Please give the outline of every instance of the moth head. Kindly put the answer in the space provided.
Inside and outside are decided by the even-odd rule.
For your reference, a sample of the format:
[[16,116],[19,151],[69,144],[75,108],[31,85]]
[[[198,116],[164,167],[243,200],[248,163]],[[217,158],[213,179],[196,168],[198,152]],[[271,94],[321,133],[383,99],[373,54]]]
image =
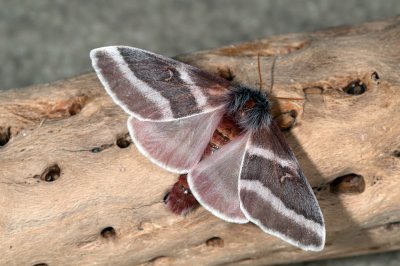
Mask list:
[[268,126],[272,119],[270,111],[270,103],[266,94],[266,93],[243,86],[236,87],[231,87],[228,102],[228,114],[232,116],[236,120],[235,122],[242,128],[246,130],[256,130],[264,126]]

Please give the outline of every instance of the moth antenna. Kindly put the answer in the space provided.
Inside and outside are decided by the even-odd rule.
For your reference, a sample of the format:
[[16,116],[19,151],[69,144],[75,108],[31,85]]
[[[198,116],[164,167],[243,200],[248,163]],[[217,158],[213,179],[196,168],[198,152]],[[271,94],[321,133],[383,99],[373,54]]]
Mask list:
[[283,97],[274,97],[277,99],[282,100],[286,100],[290,101],[294,100],[301,101],[305,100],[305,98],[297,98]]
[[275,56],[274,55],[271,67],[270,76],[270,81],[271,79],[270,86],[270,90],[269,94],[272,94],[272,91],[274,83],[274,70],[277,57]]
[[262,79],[261,70],[260,59],[260,55],[258,52],[257,57],[258,71],[260,83],[259,81],[259,91],[261,91],[262,87]]
[[[276,63],[277,57],[278,56],[274,56],[273,59],[270,72],[270,80],[271,80],[270,84],[270,88],[269,95],[272,95],[272,93],[274,82],[274,71]],[[279,97],[275,97],[276,99],[285,100],[298,100],[300,101],[305,99],[303,98],[293,98]]]

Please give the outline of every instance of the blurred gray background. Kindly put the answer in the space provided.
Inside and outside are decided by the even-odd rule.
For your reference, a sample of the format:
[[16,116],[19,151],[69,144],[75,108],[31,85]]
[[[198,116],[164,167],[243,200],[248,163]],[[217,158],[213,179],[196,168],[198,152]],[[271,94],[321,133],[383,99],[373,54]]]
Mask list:
[[[278,1],[268,0],[220,0],[216,1],[164,0],[131,1],[125,0],[88,0],[84,1],[68,0],[0,0],[0,89],[14,88],[49,82],[92,71],[88,55],[91,49],[102,46],[120,44],[138,47],[169,56],[191,52],[278,34],[293,32],[311,31],[327,27],[348,24],[354,24],[394,16],[400,14],[400,1],[396,0],[367,1],[357,0],[336,1],[332,0],[282,0]],[[304,265],[359,265],[400,266],[400,251],[383,254],[300,264]]]
[[400,2],[395,0],[368,1],[356,0],[314,0],[282,0],[278,1],[248,0],[219,0],[215,1],[165,0],[132,1],[124,0],[88,0],[84,1],[74,0],[0,0],[0,89],[20,87],[48,82],[73,76],[91,70],[88,57],[89,50],[100,46],[121,44],[143,48],[169,56],[245,41],[272,35],[293,32],[310,31],[338,25],[360,23],[392,16],[400,13]]

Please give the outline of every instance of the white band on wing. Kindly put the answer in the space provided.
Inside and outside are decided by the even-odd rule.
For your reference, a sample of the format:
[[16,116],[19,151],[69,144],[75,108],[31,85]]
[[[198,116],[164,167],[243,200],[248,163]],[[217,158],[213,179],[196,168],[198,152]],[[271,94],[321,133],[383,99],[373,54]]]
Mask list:
[[285,216],[294,221],[298,224],[316,233],[321,237],[325,235],[324,226],[313,221],[308,219],[292,210],[287,208],[283,202],[272,193],[270,189],[266,188],[260,181],[256,180],[246,180],[240,179],[240,189],[244,189],[255,193],[263,200],[270,203],[273,208],[279,213]]
[[180,77],[186,84],[184,85],[188,85],[191,91],[191,92],[195,99],[198,106],[198,107],[203,108],[207,103],[207,98],[204,94],[201,88],[194,83],[189,74],[185,69],[185,67],[181,66],[179,66],[176,68],[180,75]]
[[[106,50],[112,56],[121,72],[126,79],[130,82],[135,85],[135,89],[141,93],[143,97],[154,103],[157,106],[162,106],[162,113],[164,117],[173,117],[170,101],[164,97],[162,95],[160,92],[154,89],[145,82],[136,77],[133,71],[129,67],[118,50],[118,47],[111,47]],[[118,100],[116,96],[112,96],[114,100]],[[113,93],[110,89],[110,93],[113,95]],[[124,103],[119,105],[124,106]]]
[[293,160],[284,159],[279,157],[276,153],[274,153],[268,149],[263,148],[251,145],[252,146],[249,146],[247,151],[250,155],[254,155],[262,157],[266,159],[271,160],[276,162],[283,167],[288,167],[294,170],[297,168],[297,167],[293,161]]

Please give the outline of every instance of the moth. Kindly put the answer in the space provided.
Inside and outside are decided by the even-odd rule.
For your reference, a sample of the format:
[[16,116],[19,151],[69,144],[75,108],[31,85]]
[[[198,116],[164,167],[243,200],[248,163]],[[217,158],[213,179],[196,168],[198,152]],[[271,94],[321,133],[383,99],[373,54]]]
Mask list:
[[[93,66],[106,91],[119,106],[130,115],[127,124],[130,135],[138,150],[154,163],[170,171],[178,173],[188,173],[187,181],[191,191],[200,204],[214,215],[226,221],[236,223],[246,223],[251,222],[259,226],[262,230],[304,250],[318,251],[323,249],[325,241],[325,227],[322,213],[310,186],[297,160],[270,112],[271,104],[266,93],[246,86],[233,86],[226,80],[197,68],[151,52],[126,46],[110,46],[92,50],[90,54]],[[242,130],[238,136],[201,161],[202,156],[214,131],[224,116],[231,116]]]

